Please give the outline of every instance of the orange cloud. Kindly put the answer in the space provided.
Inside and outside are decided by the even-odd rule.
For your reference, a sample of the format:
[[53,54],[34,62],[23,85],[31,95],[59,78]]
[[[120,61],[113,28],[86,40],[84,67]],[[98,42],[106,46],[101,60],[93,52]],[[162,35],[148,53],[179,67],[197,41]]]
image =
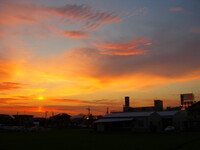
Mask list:
[[[162,85],[180,81],[180,79],[190,80],[199,77],[199,72],[193,73],[194,71],[199,70],[199,62],[196,58],[199,51],[197,51],[198,47],[192,51],[196,53],[188,52],[187,47],[183,53],[164,53],[166,54],[155,53],[151,55],[131,56],[127,57],[104,55],[99,54],[99,50],[89,48],[69,49],[65,52],[60,54],[54,54],[45,58],[36,59],[23,70],[25,71],[16,78],[24,80],[28,83],[35,85],[34,89],[38,87],[46,89],[45,91],[42,91],[44,97],[46,95],[50,98],[55,96],[57,100],[64,96],[69,97],[68,96],[90,94],[99,91],[106,90],[110,92],[117,91],[127,91],[131,90],[138,91],[149,90],[151,86]],[[98,43],[99,49],[105,49],[104,51],[112,50],[115,51],[119,48],[122,49],[131,50],[137,48],[146,44],[149,45],[149,40],[134,39],[126,43]],[[36,94],[36,92],[32,92],[27,90],[23,90],[25,95],[30,94]],[[189,66],[185,72],[184,62]],[[185,62],[185,57],[188,57],[188,63]],[[182,57],[174,57],[180,55]],[[186,76],[191,75],[190,78]]]
[[120,102],[117,100],[110,100],[106,99],[98,100],[78,100],[64,99],[48,99],[51,101],[65,103],[69,103],[73,104],[72,103],[82,104],[93,105],[97,105],[95,106],[100,105],[110,105],[110,106],[114,105],[118,105],[120,104],[121,106],[122,102]]
[[15,1],[8,0],[6,1],[1,1],[0,4],[1,9],[0,12],[0,21],[2,24],[11,25],[11,26],[15,25],[19,23],[28,23],[33,24],[37,23],[38,16],[39,18],[39,13],[40,13],[42,8],[41,6],[37,6],[34,4],[29,3],[25,2],[26,3],[20,3],[19,1],[13,0]]
[[183,11],[183,8],[181,7],[177,7],[173,8],[170,8],[169,11]]
[[12,71],[13,72],[15,67],[13,66],[15,66],[14,63],[7,59],[4,59],[0,58],[0,81],[4,81],[10,79],[12,75]]
[[83,31],[74,31],[76,30],[72,31],[66,31],[66,29],[63,33],[63,35],[68,37],[71,38],[88,38],[89,37],[87,33]]
[[58,102],[69,103],[86,103],[86,101],[78,100],[64,99],[50,99],[50,101]]
[[[195,73],[195,70],[199,70],[198,62],[193,63],[197,65],[188,64],[195,60],[198,55],[194,55],[188,51],[182,53],[178,60],[176,56],[180,53],[171,54],[171,53],[147,55],[123,57],[115,57],[108,55],[101,55],[97,49],[83,48],[81,49],[71,49],[64,53],[47,57],[48,58],[35,59],[34,64],[27,69],[31,70],[29,74],[23,74],[22,79],[28,78],[27,80],[35,84],[36,80],[39,86],[46,89],[43,93],[49,97],[57,97],[58,101],[63,102],[66,100],[62,100],[58,97],[68,96],[90,94],[97,91],[106,90],[110,92],[117,91],[131,91],[129,90],[139,91],[150,90],[152,86],[161,85],[165,85],[169,83],[186,81],[200,77],[198,72]],[[140,40],[133,40],[127,43],[107,43],[99,45],[101,49],[108,48],[115,51],[118,47],[126,49],[133,49],[135,45],[144,45],[150,42],[147,40]],[[187,71],[185,73],[185,67],[183,67],[185,55],[190,61],[186,64],[190,66]],[[84,101],[68,101],[72,103],[87,103]],[[142,42],[138,44],[138,41]],[[199,52],[195,49],[196,52]]]
[[0,2],[0,6],[2,9],[0,11],[0,22],[7,25],[11,25],[21,23],[36,24],[44,25],[43,21],[44,22],[50,22],[55,18],[53,17],[58,18],[62,17],[61,21],[65,24],[69,23],[71,24],[78,23],[82,23],[85,27],[89,29],[94,29],[92,30],[99,28],[101,25],[109,23],[116,23],[120,21],[121,21],[121,19],[119,15],[114,13],[102,11],[85,4],[80,5],[72,4],[68,4],[64,6],[57,7],[40,5],[40,4],[28,2],[24,2],[7,0],[8,1],[2,1]]
[[129,17],[134,16],[139,14],[143,14],[143,15],[147,14],[149,10],[145,7],[144,7],[140,9],[135,11],[131,14],[127,17]]
[[[2,95],[2,98],[0,98],[0,103],[6,104],[19,105],[24,105],[28,104],[26,105],[31,104],[27,102],[34,99],[32,96],[14,96],[6,95]],[[24,102],[25,100],[26,102],[27,103]]]
[[102,25],[102,24],[114,22],[118,22],[121,18],[117,15],[113,13],[105,12],[96,9],[88,5],[72,5],[68,4],[64,6],[59,8],[55,8],[53,9],[57,14],[62,16],[63,17],[62,21],[65,23],[70,23],[83,22],[86,27],[90,29],[96,29]]
[[113,51],[101,52],[101,54],[112,55],[126,55],[124,56],[129,55],[137,55],[146,54],[147,52],[147,50],[140,49],[136,49],[134,50],[123,50],[123,53],[121,50],[117,51]]
[[0,98],[0,101],[9,101],[18,100],[20,99],[12,98]]
[[0,91],[11,90],[17,89],[22,87],[22,85],[26,85],[25,84],[13,82],[0,82]]
[[94,45],[98,47],[100,49],[100,53],[102,54],[113,55],[133,55],[146,54],[147,52],[147,50],[140,48],[138,47],[141,47],[143,45],[151,45],[148,41],[150,40],[146,38],[135,38],[130,41],[132,42],[124,43],[95,43]]

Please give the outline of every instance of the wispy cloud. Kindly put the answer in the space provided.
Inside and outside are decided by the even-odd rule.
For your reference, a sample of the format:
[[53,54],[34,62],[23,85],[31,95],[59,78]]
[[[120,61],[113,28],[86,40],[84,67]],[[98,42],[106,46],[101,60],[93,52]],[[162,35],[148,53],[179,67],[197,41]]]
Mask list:
[[122,20],[119,15],[111,12],[105,12],[97,9],[85,4],[79,5],[74,4],[74,5],[69,4],[65,5],[66,6],[56,8],[52,8],[55,12],[63,17],[62,21],[65,23],[73,23],[82,22],[87,28],[91,29],[95,29],[99,28],[102,24],[105,24],[113,22],[113,23],[118,22]]
[[146,54],[147,52],[148,51],[142,48],[139,47],[146,45],[151,45],[151,43],[149,43],[149,39],[145,38],[135,38],[130,41],[131,42],[125,43],[95,43],[94,45],[98,47],[100,49],[100,53],[102,54],[113,55],[135,55]]
[[0,82],[0,91],[11,90],[18,89],[22,87],[24,84],[25,86],[25,84],[13,82]]
[[128,15],[128,17],[134,16],[139,14],[143,14],[143,15],[147,14],[149,10],[148,11],[147,7],[142,7],[144,8],[141,8]]
[[173,7],[175,8],[170,8],[169,11],[181,11],[185,10],[181,7]]
[[49,99],[49,101],[51,101],[63,103],[72,103],[70,104],[76,103],[80,104],[93,105],[103,105],[107,106],[105,105],[109,106],[108,105],[112,106],[113,105],[118,105],[123,103],[118,101],[120,100],[111,100],[107,99],[93,100],[84,100],[68,99]]
[[68,99],[48,99],[51,101],[65,103],[87,103],[87,101],[80,100]]
[[20,99],[12,98],[0,98],[0,102],[1,104],[10,105],[20,105],[18,106],[23,105],[28,105],[28,103],[20,102]]
[[1,59],[0,57],[0,81],[10,78],[11,74],[10,70],[11,72],[13,70],[12,63],[9,61],[5,59]]
[[7,1],[2,1],[0,2],[0,6],[2,9],[0,11],[0,22],[4,24],[11,25],[18,23],[39,24],[37,23],[46,24],[43,22],[48,22],[54,19],[55,16],[57,18],[62,17],[60,21],[66,24],[82,23],[85,28],[90,29],[94,29],[92,30],[99,28],[101,25],[111,23],[116,23],[122,20],[119,15],[118,13],[114,13],[112,12],[99,10],[91,6],[84,4],[79,5],[73,4],[67,4],[64,6],[60,6],[56,7],[52,6],[46,6],[35,3],[27,2],[13,1],[9,0]]
[[68,37],[71,38],[88,38],[89,36],[86,32],[82,31],[74,31],[76,30],[72,31],[67,31],[66,29],[64,32],[63,30],[63,35]]

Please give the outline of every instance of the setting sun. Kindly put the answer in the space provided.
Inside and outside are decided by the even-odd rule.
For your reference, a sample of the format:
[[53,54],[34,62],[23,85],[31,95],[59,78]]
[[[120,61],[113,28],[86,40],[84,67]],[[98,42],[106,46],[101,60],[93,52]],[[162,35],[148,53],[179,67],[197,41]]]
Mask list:
[[40,100],[44,100],[44,97],[41,96],[36,99]]

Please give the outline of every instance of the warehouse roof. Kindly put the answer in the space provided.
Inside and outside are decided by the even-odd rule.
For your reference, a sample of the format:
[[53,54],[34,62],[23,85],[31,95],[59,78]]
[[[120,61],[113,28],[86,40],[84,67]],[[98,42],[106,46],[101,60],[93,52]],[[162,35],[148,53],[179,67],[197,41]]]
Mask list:
[[147,117],[154,113],[155,112],[123,112],[121,113],[113,113],[103,116],[103,118],[120,118],[121,117],[123,118],[126,117],[124,118],[128,117],[126,118],[131,117]]
[[106,119],[100,119],[94,122],[95,123],[99,123],[112,122],[117,122],[130,121],[134,119],[130,118],[123,118],[113,119],[110,118]]
[[156,112],[161,116],[171,116],[175,115],[178,111],[162,111],[160,112]]

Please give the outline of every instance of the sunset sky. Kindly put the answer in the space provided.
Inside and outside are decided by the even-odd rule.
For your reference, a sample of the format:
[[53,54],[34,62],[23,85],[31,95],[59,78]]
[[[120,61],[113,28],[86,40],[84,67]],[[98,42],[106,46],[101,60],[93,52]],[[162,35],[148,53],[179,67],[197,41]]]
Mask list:
[[33,114],[37,116],[42,116],[45,111],[57,113],[63,112],[72,115],[83,113],[87,113],[86,107],[90,107],[93,114],[105,114],[107,106],[112,111],[121,111],[124,101],[124,96],[130,96],[131,106],[152,106],[154,99],[160,99],[164,101],[164,106],[176,106],[180,105],[180,93],[194,93],[196,102],[200,99],[200,4],[200,0],[97,0],[0,0],[0,113],[17,114]]

